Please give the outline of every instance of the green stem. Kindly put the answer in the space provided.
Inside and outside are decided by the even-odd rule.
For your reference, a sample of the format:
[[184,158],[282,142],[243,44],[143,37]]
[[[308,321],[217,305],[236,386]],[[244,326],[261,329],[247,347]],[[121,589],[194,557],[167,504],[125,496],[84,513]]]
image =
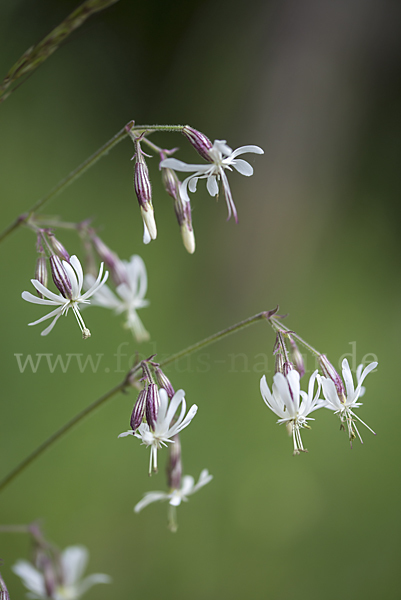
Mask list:
[[134,132],[140,135],[144,133],[149,134],[159,131],[181,132],[184,126],[180,125],[142,125],[138,126],[134,126],[128,131],[127,127],[123,128],[114,136],[66,177],[62,180],[45,196],[39,200],[25,213],[21,215],[0,234],[0,243],[14,231],[29,220],[32,215],[50,201],[63,191],[91,167],[101,158],[107,154],[110,150],[126,137]]
[[[142,368],[138,363],[129,373],[124,380],[88,406],[60,428],[39,446],[7,475],[0,482],[0,492],[4,489],[33,462],[46,450],[73,428],[76,425],[117,394],[129,386],[129,380]],[[160,363],[160,366],[165,366],[207,346],[258,321],[266,318],[266,312],[262,312],[213,335],[177,353],[172,355]]]
[[309,351],[316,356],[320,356],[322,354],[304,340],[300,336],[277,320],[273,316],[269,320],[272,326],[275,331],[279,331],[290,332],[292,337],[293,337]]

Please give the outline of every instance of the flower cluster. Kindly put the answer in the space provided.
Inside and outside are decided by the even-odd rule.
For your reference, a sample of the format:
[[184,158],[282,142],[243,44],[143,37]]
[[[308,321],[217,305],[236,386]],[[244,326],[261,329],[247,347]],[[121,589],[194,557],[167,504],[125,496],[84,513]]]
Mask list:
[[[357,383],[355,388],[351,371],[347,359],[342,360],[343,381],[326,356],[319,353],[292,332],[282,327],[275,318],[271,316],[270,321],[277,333],[274,351],[276,358],[276,371],[271,392],[264,375],[260,380],[260,389],[262,397],[266,404],[279,418],[278,423],[285,424],[289,435],[293,438],[293,455],[308,451],[304,448],[301,436],[301,429],[306,428],[311,429],[307,422],[314,419],[308,415],[322,407],[329,409],[339,416],[342,430],[347,427],[350,445],[356,436],[364,443],[354,420],[358,420],[373,433],[375,432],[355,414],[354,410],[363,404],[357,400],[364,394],[365,390],[362,384],[367,375],[377,367],[378,363],[374,361],[364,368],[362,364],[357,367],[356,374]],[[300,390],[300,379],[305,372],[302,356],[299,351],[294,339],[294,335],[310,350],[315,354],[322,371],[322,376],[316,370],[309,379],[308,392]],[[286,346],[286,340],[290,341],[292,354],[291,358]],[[297,361],[293,363],[290,359],[295,357]],[[319,398],[322,390],[324,398]]]
[[[147,288],[147,274],[144,262],[138,255],[133,255],[129,261],[121,260],[116,253],[110,250],[91,228],[82,229],[82,225],[76,227],[81,229],[81,234],[87,243],[87,267],[89,271],[84,275],[82,266],[77,256],[70,256],[54,235],[45,230],[39,230],[38,256],[35,273],[35,279],[30,280],[37,291],[38,297],[24,290],[21,297],[28,302],[58,307],[53,311],[28,325],[34,325],[51,318],[53,322],[40,335],[45,336],[51,331],[61,315],[66,315],[71,308],[76,317],[84,339],[90,337],[91,333],[85,324],[79,308],[80,304],[85,305],[98,306],[112,310],[116,314],[123,314],[125,318],[124,327],[130,331],[138,342],[146,341],[150,337],[137,313],[139,309],[148,306],[149,301],[145,299]],[[60,294],[56,294],[47,288],[48,277],[47,262],[49,262],[53,281]],[[101,259],[99,274],[94,276],[97,271],[93,254],[93,248]],[[109,273],[115,285],[115,294],[106,283]],[[104,264],[109,269],[104,274]],[[81,291],[84,286],[85,292]]]
[[[190,202],[188,191],[195,193],[199,179],[206,179],[206,186],[210,196],[218,198],[219,194],[219,186],[221,182],[228,209],[228,220],[232,215],[238,221],[236,209],[227,177],[226,172],[234,169],[242,175],[249,176],[253,175],[253,167],[246,161],[237,157],[247,153],[263,154],[264,152],[259,146],[251,145],[243,146],[234,150],[228,146],[225,140],[215,140],[213,144],[206,135],[187,125],[182,128],[182,133],[206,163],[202,164],[188,164],[170,156],[177,149],[169,150],[160,148],[145,138],[143,132],[139,135],[128,124],[127,129],[135,146],[134,187],[140,208],[144,226],[143,242],[147,243],[156,238],[157,232],[152,201],[151,184],[149,174],[141,144],[146,143],[159,154],[163,185],[168,194],[173,198],[175,212],[181,232],[184,245],[188,252],[192,254],[195,250],[195,243]],[[183,182],[179,181],[176,172],[192,173]]]
[[25,560],[18,560],[11,569],[19,576],[29,592],[26,597],[39,600],[51,599],[56,600],[76,600],[85,594],[93,585],[111,583],[111,578],[104,574],[93,574],[83,578],[83,574],[86,568],[89,557],[88,550],[83,546],[70,546],[61,552],[50,543],[45,540],[38,526],[34,525],[28,526],[28,530],[31,534],[34,547],[34,565]]
[[[38,297],[24,290],[21,297],[28,302],[50,306],[56,306],[55,310],[28,325],[35,325],[52,318],[51,324],[42,331],[40,335],[45,336],[52,330],[60,316],[68,314],[70,308],[74,314],[82,333],[83,339],[87,339],[91,334],[85,324],[79,309],[80,304],[89,304],[92,296],[102,288],[108,277],[108,271],[103,276],[103,263],[101,264],[97,278],[93,280],[91,285],[83,294],[82,289],[84,281],[83,269],[77,256],[70,256],[57,240],[52,249],[47,236],[43,232],[39,233],[45,242],[50,255],[49,259],[53,281],[60,294],[56,294],[47,288],[47,276],[46,261],[42,244],[40,248],[40,255],[38,259],[36,270],[36,278],[31,281],[37,292]],[[56,249],[57,253],[52,252],[55,244]],[[50,240],[55,240],[54,236],[50,236]]]

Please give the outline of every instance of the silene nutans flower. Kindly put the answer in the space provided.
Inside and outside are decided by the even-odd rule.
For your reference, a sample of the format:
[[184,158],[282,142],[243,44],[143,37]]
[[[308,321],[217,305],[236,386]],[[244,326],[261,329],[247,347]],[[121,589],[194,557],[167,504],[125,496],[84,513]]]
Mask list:
[[213,145],[204,134],[186,125],[182,131],[196,150],[208,162],[204,164],[188,164],[175,158],[166,158],[159,164],[163,168],[169,168],[179,172],[194,172],[182,182],[180,190],[181,196],[184,201],[189,202],[188,190],[193,193],[196,191],[198,179],[206,179],[207,190],[212,197],[219,196],[219,182],[221,182],[228,209],[228,220],[233,215],[236,222],[238,221],[236,208],[232,196],[231,191],[225,171],[234,169],[242,175],[249,176],[253,175],[253,167],[246,161],[237,157],[245,153],[263,154],[265,152],[260,147],[252,145],[243,146],[233,150],[228,146],[225,140],[215,140]]
[[[267,406],[279,417],[278,424],[285,424],[289,435],[293,437],[293,454],[296,455],[302,452],[307,452],[303,445],[301,437],[301,429],[304,428],[310,429],[307,421],[315,419],[308,416],[316,410],[324,406],[324,402],[319,399],[320,391],[321,387],[317,369],[310,378],[307,393],[300,389],[300,375],[295,369],[291,369],[286,376],[278,371],[273,377],[273,382],[272,391],[271,393],[264,375],[260,381],[260,389],[262,397]],[[317,390],[314,394],[314,389],[317,382]]]
[[89,330],[86,326],[79,309],[79,304],[90,304],[89,298],[95,294],[105,283],[108,277],[108,271],[103,276],[103,263],[101,264],[98,277],[84,294],[82,290],[84,278],[82,267],[79,260],[75,255],[71,257],[69,262],[60,259],[57,255],[51,255],[50,260],[53,281],[60,293],[58,295],[48,289],[42,282],[37,279],[32,279],[31,282],[41,297],[35,296],[29,292],[25,291],[22,294],[22,298],[31,303],[57,307],[51,312],[37,320],[28,324],[30,326],[38,324],[46,320],[53,318],[51,324],[41,332],[42,337],[48,335],[55,325],[60,316],[67,315],[69,309],[72,309],[82,333],[83,339],[87,339],[91,335]]
[[364,395],[365,389],[362,384],[367,375],[375,369],[378,365],[377,361],[372,362],[363,369],[362,363],[357,367],[356,374],[357,384],[355,388],[352,373],[346,358],[342,362],[342,371],[345,389],[337,372],[326,371],[330,376],[320,377],[324,396],[326,400],[325,407],[333,411],[339,416],[342,428],[347,427],[351,449],[353,441],[357,436],[362,444],[363,442],[355,421],[357,420],[376,436],[375,432],[363,421],[355,414],[354,410],[363,404],[357,400]]

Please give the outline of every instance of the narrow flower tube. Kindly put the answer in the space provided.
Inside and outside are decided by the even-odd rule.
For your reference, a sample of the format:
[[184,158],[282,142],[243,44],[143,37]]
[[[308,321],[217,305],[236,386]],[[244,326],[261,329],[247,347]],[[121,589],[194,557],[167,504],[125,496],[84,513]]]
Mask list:
[[213,145],[209,138],[205,135],[199,131],[193,128],[186,124],[182,132],[192,145],[201,157],[210,162],[212,161],[210,154],[210,150],[212,149]]
[[301,379],[305,373],[305,367],[303,357],[296,343],[290,335],[288,336],[291,347],[290,356],[295,368],[299,372]]
[[134,431],[142,424],[145,411],[146,400],[147,394],[147,389],[143,389],[139,394],[136,402],[135,402],[131,416],[130,423],[132,430]]
[[54,252],[59,258],[68,262],[70,262],[70,256],[66,249],[65,248],[61,243],[54,235],[53,233],[47,233],[48,237],[49,243]]
[[152,383],[147,387],[146,402],[146,410],[145,408],[146,416],[146,420],[148,424],[150,429],[154,429],[155,425],[160,404],[159,392],[156,384]]
[[[39,281],[43,286],[47,287],[48,279],[48,274],[46,260],[46,256],[42,253],[37,260],[35,271],[35,279]],[[37,295],[41,298],[43,298],[43,294],[37,291]]]
[[[181,184],[177,176],[173,170],[168,168],[161,168],[163,185],[166,191],[174,200],[174,208],[177,220],[180,227],[183,243],[186,250],[191,254],[193,254],[195,250],[195,240],[192,223],[191,207],[189,202],[183,200],[180,193],[180,188]],[[166,154],[162,151],[161,156],[162,160],[166,159]]]
[[141,213],[144,224],[151,239],[156,239],[157,235],[157,230],[153,211],[151,186],[148,169],[140,144],[140,139],[134,139],[135,149],[136,147],[134,174],[134,187],[141,210]]
[[155,376],[158,383],[159,387],[165,389],[170,400],[173,396],[174,396],[175,392],[173,387],[170,381],[161,368],[158,365],[154,367]]
[[344,385],[342,380],[340,376],[334,367],[327,358],[326,356],[321,354],[318,359],[321,368],[324,376],[325,377],[333,381],[339,398],[342,403],[344,403],[346,399],[346,395]]
[[171,491],[175,490],[179,490],[181,487],[182,472],[181,449],[179,434],[176,434],[172,439],[172,443],[169,448],[169,459],[167,463],[167,484]]
[[50,258],[50,263],[53,281],[57,288],[63,296],[67,299],[72,299],[72,289],[71,282],[63,265],[60,259],[57,255],[51,255]]
[[97,235],[93,234],[91,236],[91,240],[100,258],[108,268],[115,284],[117,286],[123,283],[127,283],[127,279],[126,268],[116,253],[111,250]]

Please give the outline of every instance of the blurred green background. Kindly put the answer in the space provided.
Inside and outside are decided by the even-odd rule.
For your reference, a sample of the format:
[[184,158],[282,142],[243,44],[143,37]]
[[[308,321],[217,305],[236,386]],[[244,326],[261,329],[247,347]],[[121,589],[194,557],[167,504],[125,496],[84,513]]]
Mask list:
[[[202,364],[197,354],[167,370],[175,388],[185,388],[188,402],[200,405],[198,415],[181,437],[185,472],[196,477],[205,466],[215,476],[211,483],[178,509],[179,529],[175,536],[167,530],[166,505],[155,503],[136,516],[131,509],[146,490],[165,489],[164,464],[167,452],[160,452],[160,473],[147,478],[148,451],[132,438],[117,440],[117,434],[127,429],[135,392],[118,396],[39,459],[0,496],[1,523],[27,523],[43,517],[47,536],[61,547],[81,542],[92,552],[88,572],[106,572],[114,578],[113,586],[96,586],[85,598],[244,599],[399,599],[400,482],[398,477],[400,404],[397,380],[400,340],[399,211],[401,142],[400,29],[401,5],[390,0],[220,1],[138,2],[124,0],[89,21],[0,107],[1,155],[1,224],[5,227],[130,120],[140,123],[188,123],[215,139],[227,139],[232,147],[255,143],[266,149],[264,157],[248,156],[256,170],[251,180],[233,173],[230,180],[240,223],[226,222],[226,205],[210,198],[202,181],[192,203],[197,249],[192,257],[184,251],[170,200],[160,185],[156,158],[149,159],[159,236],[149,247],[142,244],[142,223],[132,187],[132,142],[124,141],[45,210],[73,222],[92,216],[106,243],[125,259],[138,252],[148,266],[150,307],[139,313],[153,340],[138,347],[119,319],[98,308],[85,312],[93,337],[84,344],[72,315],[60,321],[48,338],[40,337],[41,328],[25,326],[47,310],[21,301],[21,291],[30,289],[36,260],[34,235],[21,229],[0,246],[2,289],[2,403],[0,425],[0,478],[69,418],[121,380],[114,355],[121,343],[127,356],[135,353],[167,355],[255,313],[277,306],[290,315],[286,323],[335,362],[355,344],[357,365],[368,352],[377,355],[380,369],[366,379],[367,391],[359,414],[379,435],[363,430],[364,446],[356,442],[352,451],[333,414],[324,411],[303,438],[309,454],[293,457],[291,441],[261,400],[257,353],[269,355],[268,379],[271,383],[273,332],[262,322],[208,349]],[[28,47],[42,38],[77,5],[73,0],[2,0],[0,7],[0,77]],[[98,373],[39,369],[36,373],[19,371],[15,354],[104,354]],[[23,586],[9,570],[17,558],[29,557],[29,540],[23,535],[0,534],[2,572],[13,600],[24,597]],[[163,146],[181,146],[179,158],[198,163],[194,150],[177,134],[158,134],[152,139]],[[81,253],[80,243],[73,234],[59,235],[71,253]],[[244,354],[249,364],[232,368],[231,354]]]

